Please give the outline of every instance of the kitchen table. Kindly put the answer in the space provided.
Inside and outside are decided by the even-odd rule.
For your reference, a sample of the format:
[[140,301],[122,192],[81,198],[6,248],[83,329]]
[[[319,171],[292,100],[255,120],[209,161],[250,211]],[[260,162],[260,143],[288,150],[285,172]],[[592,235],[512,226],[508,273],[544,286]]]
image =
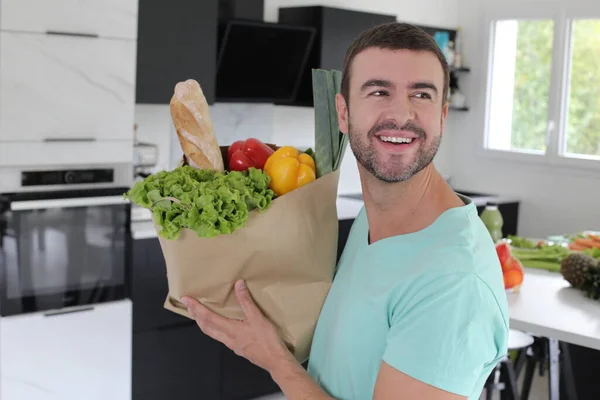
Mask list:
[[525,276],[519,292],[508,293],[509,316],[511,329],[521,330],[537,336],[549,339],[550,345],[549,351],[550,359],[550,400],[559,399],[560,368],[559,364],[560,342],[564,342],[600,350],[600,302],[586,297],[582,291],[571,287],[567,281],[560,274],[537,269],[525,268]]

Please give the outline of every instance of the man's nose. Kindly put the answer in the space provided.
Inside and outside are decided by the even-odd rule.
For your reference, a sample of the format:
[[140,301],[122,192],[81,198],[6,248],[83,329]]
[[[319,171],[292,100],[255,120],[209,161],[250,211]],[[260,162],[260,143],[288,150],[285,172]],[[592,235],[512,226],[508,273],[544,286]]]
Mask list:
[[415,117],[415,110],[414,106],[408,97],[409,96],[396,96],[390,103],[388,108],[386,111],[386,118],[396,120],[399,126],[403,126],[407,122],[414,121]]

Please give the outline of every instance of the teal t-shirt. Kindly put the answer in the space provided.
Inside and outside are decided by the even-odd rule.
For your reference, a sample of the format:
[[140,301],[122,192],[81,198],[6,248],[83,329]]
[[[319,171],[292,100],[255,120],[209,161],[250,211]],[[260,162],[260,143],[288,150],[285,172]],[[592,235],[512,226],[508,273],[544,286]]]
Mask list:
[[446,391],[478,400],[488,375],[507,352],[508,332],[508,309],[501,268],[491,237],[478,216],[476,207],[469,198],[463,197],[464,206],[447,210],[432,225],[418,232],[387,238],[368,245],[369,226],[364,208],[360,212],[352,227],[331,288],[317,323],[307,371],[330,396],[341,400],[371,400],[382,361],[410,376]]

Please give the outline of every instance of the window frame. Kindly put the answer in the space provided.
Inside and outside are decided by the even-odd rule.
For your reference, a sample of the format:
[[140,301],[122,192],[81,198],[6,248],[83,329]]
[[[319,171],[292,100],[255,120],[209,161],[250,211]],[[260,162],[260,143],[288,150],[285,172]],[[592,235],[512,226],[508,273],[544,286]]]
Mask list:
[[[555,3],[544,3],[516,4],[509,2],[509,4],[487,6],[481,21],[481,27],[485,41],[483,48],[483,71],[485,79],[482,90],[485,101],[483,103],[483,134],[479,134],[478,153],[483,156],[507,161],[531,163],[546,166],[566,167],[570,169],[595,170],[600,171],[600,159],[597,159],[563,155],[562,151],[566,138],[566,119],[568,115],[569,78],[571,59],[571,44],[572,22],[577,19],[600,19],[600,5],[562,5]],[[548,130],[546,146],[546,152],[542,153],[488,148],[489,127],[493,65],[493,55],[495,36],[495,21],[507,19],[554,20],[554,32],[548,106]]]

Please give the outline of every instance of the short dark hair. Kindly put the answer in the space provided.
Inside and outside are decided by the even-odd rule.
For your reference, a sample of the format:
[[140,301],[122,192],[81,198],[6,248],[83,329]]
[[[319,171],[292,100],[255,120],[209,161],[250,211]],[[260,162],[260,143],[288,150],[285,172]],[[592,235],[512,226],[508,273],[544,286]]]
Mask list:
[[419,27],[407,23],[395,22],[391,22],[378,25],[364,31],[359,35],[351,45],[346,52],[342,74],[341,89],[341,93],[348,104],[349,100],[350,72],[353,60],[357,54],[368,48],[374,47],[392,50],[409,50],[430,52],[436,55],[440,62],[444,73],[444,83],[442,105],[446,104],[449,88],[449,67],[446,58],[432,36]]

